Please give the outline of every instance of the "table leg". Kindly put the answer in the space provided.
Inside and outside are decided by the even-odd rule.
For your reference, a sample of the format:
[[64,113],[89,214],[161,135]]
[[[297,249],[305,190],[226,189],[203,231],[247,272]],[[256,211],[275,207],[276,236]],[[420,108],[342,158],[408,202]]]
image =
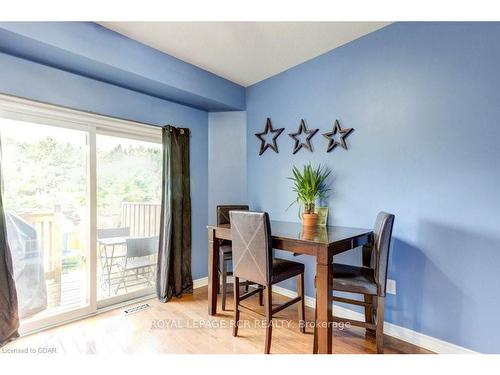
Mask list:
[[218,271],[219,259],[219,246],[218,241],[215,237],[215,233],[214,229],[208,229],[208,311],[209,315],[216,315],[217,311],[217,292],[219,281]]
[[324,263],[319,259],[317,261],[316,282],[317,316],[318,352],[320,354],[332,354],[332,272],[331,261]]

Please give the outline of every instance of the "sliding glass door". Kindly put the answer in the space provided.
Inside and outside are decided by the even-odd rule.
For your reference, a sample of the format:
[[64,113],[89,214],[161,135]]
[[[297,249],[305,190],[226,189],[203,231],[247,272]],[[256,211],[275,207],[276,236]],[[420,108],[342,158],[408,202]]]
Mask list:
[[156,143],[141,141],[128,138],[103,135],[98,134],[96,139],[97,147],[97,237],[98,265],[97,269],[98,285],[97,296],[100,307],[154,292],[160,213],[161,181],[161,145]]
[[154,290],[160,218],[161,174],[161,129],[141,124],[62,108],[12,97],[0,94],[0,134],[2,157],[3,200],[6,216],[8,239],[13,259],[14,276],[18,295],[22,333],[35,330],[94,313],[99,308],[151,294]]
[[14,274],[18,295],[20,317],[26,324],[44,320],[59,314],[81,309],[89,306],[89,259],[88,132],[6,119],[0,119],[2,150],[3,201],[5,210],[8,239],[13,260]]

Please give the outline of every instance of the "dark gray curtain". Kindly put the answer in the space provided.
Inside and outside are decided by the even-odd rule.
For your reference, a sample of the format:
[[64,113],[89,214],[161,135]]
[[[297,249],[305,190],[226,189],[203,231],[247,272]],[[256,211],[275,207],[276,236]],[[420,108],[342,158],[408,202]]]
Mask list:
[[[13,339],[19,336],[18,332],[19,324],[18,307],[17,294],[14,281],[12,259],[10,250],[7,239],[7,234],[5,216],[2,197],[3,183],[2,185],[1,164],[0,167],[0,347],[4,345]],[[0,156],[1,154],[1,142],[0,144]]]
[[160,230],[157,271],[156,290],[158,299],[164,303],[174,296],[180,297],[183,293],[192,293],[193,287],[191,268],[191,210],[190,187],[189,150],[189,129],[167,126],[162,129],[163,145],[163,161],[162,196]]

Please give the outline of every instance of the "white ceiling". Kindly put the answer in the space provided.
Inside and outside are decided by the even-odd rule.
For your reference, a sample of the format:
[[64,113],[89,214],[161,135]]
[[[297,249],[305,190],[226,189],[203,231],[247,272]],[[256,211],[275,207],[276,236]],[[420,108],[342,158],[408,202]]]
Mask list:
[[389,24],[388,22],[99,22],[103,26],[156,49],[244,86],[248,86],[258,82],[385,26]]

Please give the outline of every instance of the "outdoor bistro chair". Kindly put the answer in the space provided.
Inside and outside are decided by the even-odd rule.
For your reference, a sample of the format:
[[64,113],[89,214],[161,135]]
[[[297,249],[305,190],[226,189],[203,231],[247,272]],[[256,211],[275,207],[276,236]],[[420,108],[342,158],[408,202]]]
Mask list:
[[119,227],[117,228],[105,228],[97,229],[97,240],[99,252],[99,258],[101,266],[101,273],[99,278],[102,290],[107,290],[109,296],[111,293],[112,285],[120,273],[121,272],[117,269],[119,260],[125,255],[124,248],[125,243],[123,239],[130,236],[130,227]]
[[130,287],[146,284],[152,286],[154,285],[156,265],[157,265],[156,257],[158,250],[158,243],[159,239],[158,235],[153,237],[135,238],[126,238],[126,255],[123,261],[118,266],[121,272],[120,280],[117,285],[116,294],[121,288],[125,288],[126,292]]

